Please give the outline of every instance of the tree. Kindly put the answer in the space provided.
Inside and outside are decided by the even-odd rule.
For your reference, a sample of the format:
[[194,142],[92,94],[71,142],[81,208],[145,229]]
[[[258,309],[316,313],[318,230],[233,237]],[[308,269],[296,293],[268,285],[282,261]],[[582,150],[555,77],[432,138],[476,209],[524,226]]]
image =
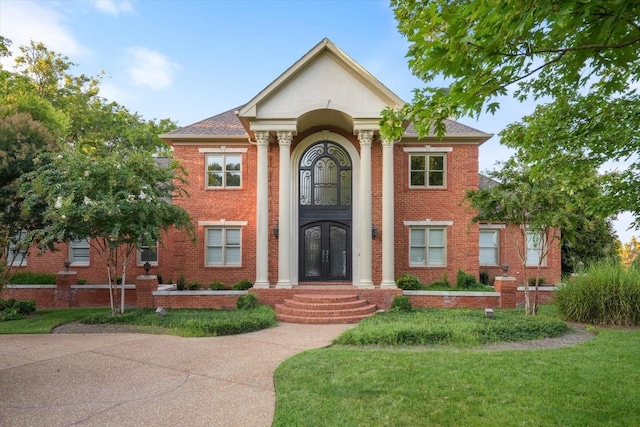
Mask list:
[[[537,314],[538,302],[538,290],[540,279],[540,270],[553,244],[561,244],[561,229],[571,229],[575,217],[584,209],[582,194],[576,193],[571,194],[567,193],[563,176],[557,176],[551,173],[541,179],[531,173],[530,167],[519,158],[515,156],[502,164],[499,169],[487,174],[498,183],[488,188],[466,190],[465,200],[476,213],[472,222],[487,221],[507,224],[506,231],[514,243],[523,271],[532,266],[536,266],[535,294],[532,301],[528,286],[525,286],[525,310],[528,315]],[[533,263],[530,258],[534,252],[537,256]],[[592,174],[584,179],[592,179],[596,175]]]
[[603,260],[612,260],[617,264],[620,260],[619,251],[621,245],[613,229],[611,221],[594,215],[590,215],[586,214],[573,217],[575,222],[571,224],[570,230],[563,230],[563,238],[566,232],[572,232],[567,234],[569,237],[563,239],[561,248],[562,266],[562,274],[568,274],[574,273],[582,267],[590,265]]
[[532,0],[505,0],[498,3],[479,0],[391,0],[400,33],[411,43],[407,55],[411,71],[427,84],[440,76],[451,81],[449,88],[427,87],[415,90],[413,101],[398,112],[386,111],[382,124],[386,136],[399,137],[402,120],[413,120],[418,132],[425,135],[433,125],[438,134],[444,134],[444,120],[452,116],[476,116],[485,111],[494,113],[500,105],[494,99],[507,93],[513,87],[515,97],[522,100],[531,95],[535,98],[547,96],[557,99],[585,88],[604,97],[633,92],[633,86],[640,77],[640,2],[625,0],[600,0],[580,2],[543,2]]
[[640,242],[636,236],[632,236],[631,240],[629,242],[625,242],[620,248],[620,256],[622,264],[626,267],[628,267],[636,261],[640,255]]
[[[186,230],[192,235],[193,226],[187,212],[172,203],[172,197],[186,195],[183,187],[185,183],[184,172],[175,161],[166,166],[159,165],[150,152],[115,146],[109,146],[97,152],[88,153],[80,150],[68,149],[58,154],[48,154],[41,156],[41,167],[30,175],[28,182],[23,188],[28,213],[45,202],[44,216],[49,221],[46,226],[34,231],[30,234],[43,248],[54,243],[88,238],[91,246],[97,250],[105,264],[111,292],[111,307],[114,314],[124,312],[124,289],[128,262],[135,250],[141,247],[142,243],[161,239],[171,226]],[[116,280],[117,273],[121,273],[120,307],[116,308],[118,294]]]
[[30,244],[30,240],[22,239],[23,233],[42,226],[42,217],[39,210],[34,209],[30,215],[25,215],[22,209],[23,200],[19,192],[20,187],[24,181],[25,176],[36,168],[37,164],[36,155],[46,151],[53,151],[58,148],[58,144],[49,130],[41,124],[33,120],[29,114],[23,113],[17,113],[4,117],[0,117],[0,291],[16,271],[17,263],[12,262],[18,251],[26,253]]

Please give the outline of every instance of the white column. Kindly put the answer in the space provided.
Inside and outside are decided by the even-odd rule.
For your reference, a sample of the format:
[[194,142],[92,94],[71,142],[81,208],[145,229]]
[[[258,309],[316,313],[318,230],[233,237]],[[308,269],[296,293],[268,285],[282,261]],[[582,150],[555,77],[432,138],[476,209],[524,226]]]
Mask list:
[[277,137],[280,149],[279,164],[279,216],[278,220],[279,226],[278,253],[278,280],[275,288],[291,288],[292,284],[290,279],[291,245],[291,221],[290,214],[291,192],[291,177],[290,173],[291,169],[291,165],[290,148],[292,140],[292,131],[277,132]]
[[394,245],[395,241],[394,230],[394,167],[393,140],[383,140],[382,143],[382,242],[382,280],[380,284],[380,288],[396,288],[394,266],[395,257],[394,254]]
[[360,177],[359,184],[360,216],[359,220],[360,234],[360,270],[358,287],[363,288],[373,288],[372,273],[372,234],[371,230],[372,222],[372,205],[371,162],[371,149],[374,133],[373,131],[358,131],[358,139],[360,143]]
[[254,288],[269,288],[268,273],[268,251],[269,226],[268,203],[268,154],[269,132],[255,132],[257,147],[257,186],[256,233],[256,280],[254,284]]

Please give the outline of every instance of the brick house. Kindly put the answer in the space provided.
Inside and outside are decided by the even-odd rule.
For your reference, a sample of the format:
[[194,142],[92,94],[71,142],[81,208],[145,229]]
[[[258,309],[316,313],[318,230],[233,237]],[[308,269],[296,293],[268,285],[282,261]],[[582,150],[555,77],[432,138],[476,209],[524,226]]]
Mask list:
[[[508,263],[521,284],[535,269],[520,273],[512,241],[507,240],[503,224],[471,224],[472,213],[462,202],[465,189],[479,187],[478,158],[479,146],[493,136],[451,120],[446,122],[446,134],[442,140],[431,135],[420,139],[409,123],[400,141],[388,141],[380,139],[378,121],[384,107],[400,107],[404,102],[329,40],[324,39],[251,100],[239,107],[162,135],[188,173],[190,197],[173,199],[191,214],[197,231],[197,242],[194,246],[183,234],[172,230],[154,252],[148,249],[139,252],[132,274],[143,274],[142,265],[147,259],[154,265],[153,270],[175,281],[182,272],[187,279],[205,284],[216,280],[228,284],[249,278],[256,288],[289,288],[304,284],[341,284],[358,288],[395,288],[395,279],[404,273],[411,273],[427,284],[447,275],[453,283],[458,269],[477,275],[484,269],[492,276],[502,274],[501,265]],[[55,253],[29,257],[26,268],[38,271],[58,271],[67,257],[80,277],[92,283],[106,283],[106,271],[95,255],[83,242],[73,242]],[[560,251],[556,244],[548,255],[543,273],[548,284],[560,281]]]

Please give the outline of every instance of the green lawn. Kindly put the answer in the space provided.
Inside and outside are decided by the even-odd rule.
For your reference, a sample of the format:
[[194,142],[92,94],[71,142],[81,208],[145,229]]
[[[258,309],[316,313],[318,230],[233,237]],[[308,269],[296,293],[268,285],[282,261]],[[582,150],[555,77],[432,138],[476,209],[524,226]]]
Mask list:
[[598,329],[598,335],[588,342],[569,347],[554,349],[492,351],[480,348],[442,346],[389,348],[355,347],[333,347],[305,352],[288,360],[278,367],[275,376],[277,400],[274,426],[588,426],[639,426],[640,378],[640,330]]
[[76,308],[72,309],[60,309],[38,310],[32,315],[22,319],[0,322],[0,334],[45,334],[50,332],[53,328],[62,324],[81,319],[92,314],[109,312],[109,309],[101,308]]

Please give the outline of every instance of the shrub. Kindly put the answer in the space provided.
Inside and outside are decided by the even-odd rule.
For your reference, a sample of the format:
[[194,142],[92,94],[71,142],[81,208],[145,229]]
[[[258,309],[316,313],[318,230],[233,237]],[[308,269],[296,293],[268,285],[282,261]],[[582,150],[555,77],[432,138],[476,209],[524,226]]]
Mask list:
[[78,279],[77,282],[77,284],[85,284],[87,283],[87,279]]
[[392,310],[400,311],[405,312],[410,312],[412,309],[412,304],[409,298],[409,297],[402,295],[397,295],[399,296],[395,296],[392,302],[391,307]]
[[569,282],[559,288],[555,293],[556,302],[561,313],[570,321],[607,325],[640,325],[640,271],[635,268],[626,269],[610,261],[596,264],[587,268],[583,274],[570,278]]
[[237,301],[236,305],[237,309],[242,310],[250,310],[259,306],[259,302],[256,296],[252,294],[246,294],[240,296]]
[[36,311],[36,304],[34,300],[26,300],[22,301],[11,298],[6,300],[0,300],[0,321],[15,320],[19,319]]
[[469,289],[477,287],[479,284],[474,276],[465,272],[461,269],[458,269],[456,279],[456,287],[464,289]]
[[[528,285],[531,286],[535,286],[536,282],[536,277],[529,277],[528,280]],[[539,280],[539,285],[543,285],[544,284],[546,279],[544,277],[540,277]]]
[[188,289],[191,290],[196,290],[200,288],[201,286],[200,282],[192,281],[188,283]]
[[54,274],[43,273],[29,272],[21,272],[14,274],[10,281],[11,284],[56,284],[56,275]]
[[253,286],[253,284],[250,280],[246,279],[244,279],[232,285],[232,290],[247,290]]
[[490,285],[490,281],[489,272],[486,270],[482,270],[479,275],[479,279],[480,283],[486,286],[488,286]]
[[181,273],[177,282],[176,285],[177,290],[181,291],[185,289],[186,285],[186,281],[183,273]]
[[423,285],[422,284],[417,277],[408,273],[404,273],[401,277],[396,280],[396,284],[400,289],[407,290],[418,290],[422,289]]
[[212,290],[224,290],[225,288],[224,284],[222,282],[218,281],[214,281],[209,284],[209,288]]

